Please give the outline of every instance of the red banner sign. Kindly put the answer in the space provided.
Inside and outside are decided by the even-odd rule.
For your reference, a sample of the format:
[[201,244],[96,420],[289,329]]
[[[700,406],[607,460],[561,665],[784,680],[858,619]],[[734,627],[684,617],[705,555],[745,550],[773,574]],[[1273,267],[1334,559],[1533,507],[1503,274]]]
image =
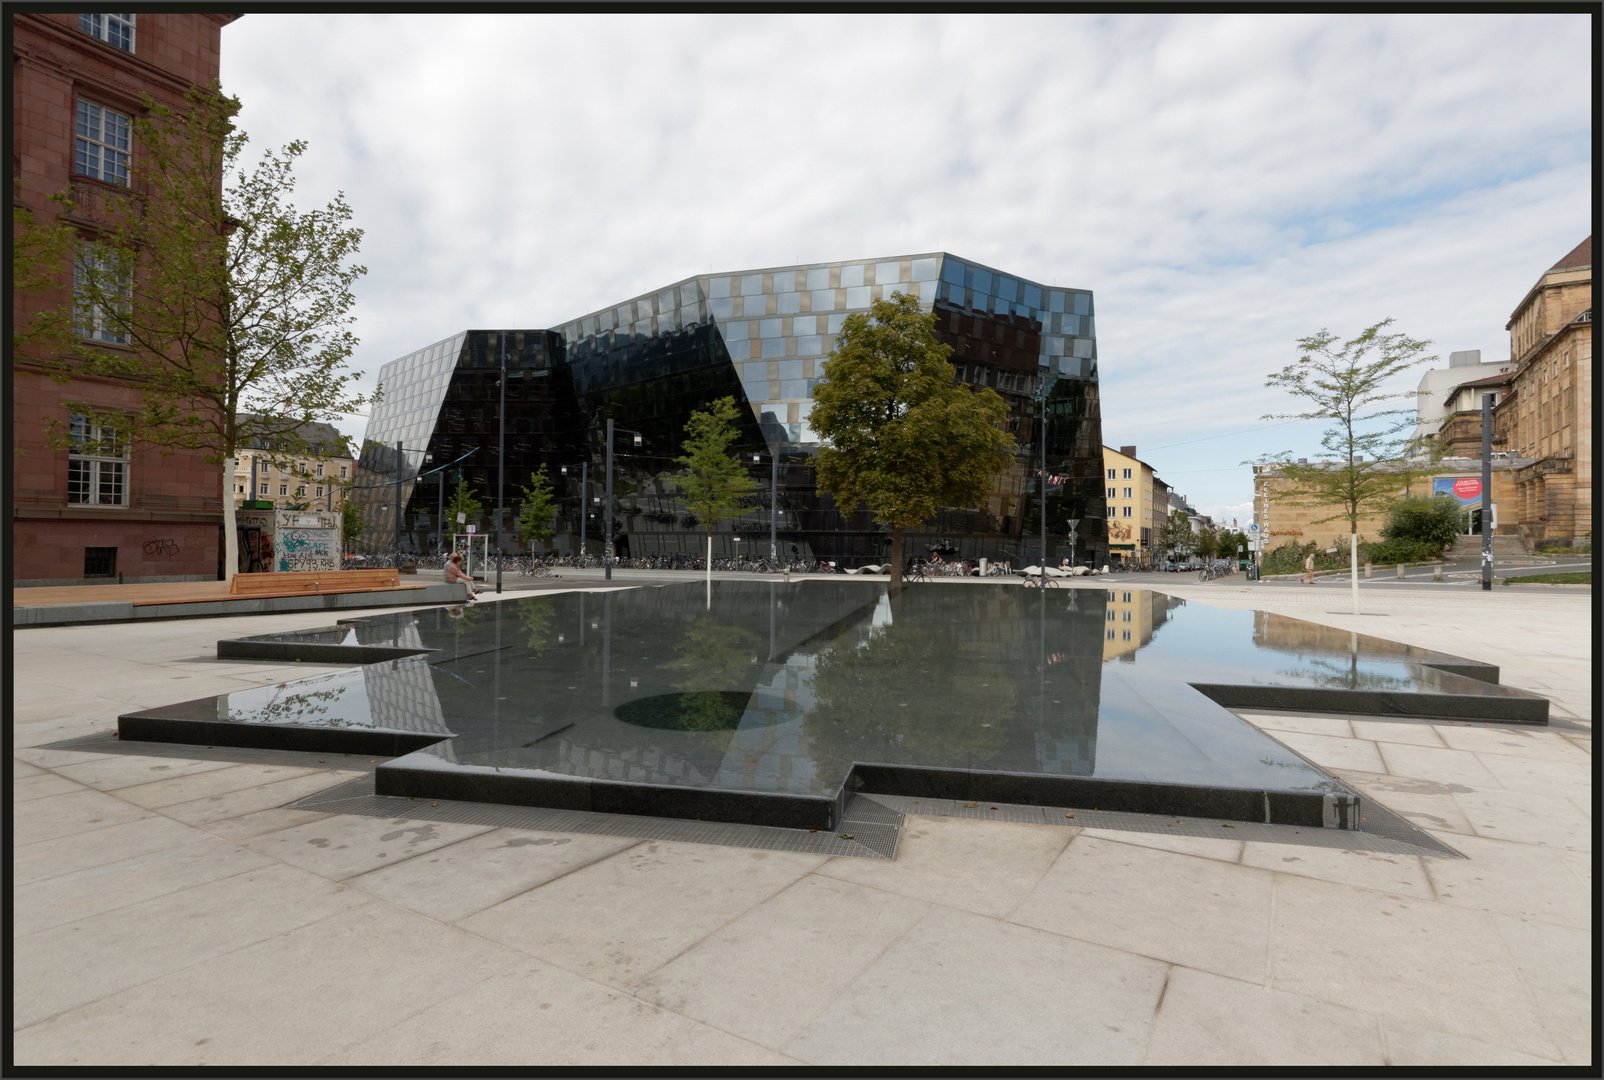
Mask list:
[[1453,483],[1453,490],[1456,497],[1465,500],[1478,498],[1482,492],[1482,485],[1480,479],[1468,478],[1458,478]]

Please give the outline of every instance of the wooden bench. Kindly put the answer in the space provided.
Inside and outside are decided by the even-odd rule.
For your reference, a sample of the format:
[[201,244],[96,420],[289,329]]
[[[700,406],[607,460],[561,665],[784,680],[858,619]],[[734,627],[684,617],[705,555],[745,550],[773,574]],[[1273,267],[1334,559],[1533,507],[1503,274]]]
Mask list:
[[245,597],[312,595],[425,588],[417,584],[401,585],[398,570],[388,568],[334,571],[273,572],[238,574],[231,580],[230,595]]

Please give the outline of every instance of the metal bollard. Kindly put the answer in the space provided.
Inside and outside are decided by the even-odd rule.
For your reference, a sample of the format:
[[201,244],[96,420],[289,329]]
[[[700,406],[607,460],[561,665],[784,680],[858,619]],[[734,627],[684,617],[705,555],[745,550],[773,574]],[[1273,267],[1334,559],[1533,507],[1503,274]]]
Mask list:
[[1367,561],[1365,565],[1365,578],[1370,580],[1373,576],[1373,565]]
[[1433,567],[1433,582],[1440,582],[1444,581],[1444,578],[1441,564],[1438,564]]
[[1396,566],[1396,575],[1399,580],[1403,580],[1405,577],[1405,565],[1401,563]]

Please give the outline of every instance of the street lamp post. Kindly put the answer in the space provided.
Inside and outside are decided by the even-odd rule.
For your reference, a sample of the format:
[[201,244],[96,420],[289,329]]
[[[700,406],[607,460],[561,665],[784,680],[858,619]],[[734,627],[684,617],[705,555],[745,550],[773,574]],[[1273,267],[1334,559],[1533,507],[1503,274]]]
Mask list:
[[1041,588],[1046,589],[1047,546],[1047,394],[1048,380],[1046,374],[1042,374],[1038,387],[1038,399],[1040,406],[1041,470],[1039,481],[1039,508],[1041,519]]
[[497,549],[496,590],[498,596],[502,591],[503,553],[504,541],[503,534],[505,515],[504,511],[505,433],[505,408],[507,373],[506,364],[506,336],[504,332],[498,336],[499,369],[498,444],[498,472],[495,535]]
[[[613,466],[615,425],[613,418],[608,418],[606,424],[606,477],[604,539],[604,550],[605,580],[612,580],[612,565],[614,556],[612,535],[614,514],[613,497]],[[618,428],[633,436],[634,447],[639,448],[643,442],[641,432]]]

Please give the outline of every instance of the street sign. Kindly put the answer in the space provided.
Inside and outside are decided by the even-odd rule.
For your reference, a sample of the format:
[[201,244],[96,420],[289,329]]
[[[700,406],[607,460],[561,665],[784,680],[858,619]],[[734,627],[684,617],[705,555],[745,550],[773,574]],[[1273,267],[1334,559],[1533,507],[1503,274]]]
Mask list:
[[[476,533],[476,525],[472,524],[467,524],[467,533],[472,534]],[[459,519],[461,516],[459,514]]]
[[460,524],[466,523],[466,516],[464,512],[459,512],[456,516],[456,521]]

